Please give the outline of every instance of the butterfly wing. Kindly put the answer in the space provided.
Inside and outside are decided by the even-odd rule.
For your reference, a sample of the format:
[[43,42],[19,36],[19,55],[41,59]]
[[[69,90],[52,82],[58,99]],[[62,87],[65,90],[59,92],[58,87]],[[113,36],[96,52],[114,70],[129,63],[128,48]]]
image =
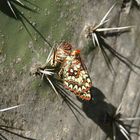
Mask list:
[[90,87],[91,89],[92,83],[90,77],[85,67],[84,68],[82,61],[81,63],[80,53],[78,56],[72,55],[68,56],[65,60],[63,64],[62,71],[62,78],[64,83],[64,87],[74,93],[75,95],[80,97],[81,99],[86,100],[90,100],[91,98]]

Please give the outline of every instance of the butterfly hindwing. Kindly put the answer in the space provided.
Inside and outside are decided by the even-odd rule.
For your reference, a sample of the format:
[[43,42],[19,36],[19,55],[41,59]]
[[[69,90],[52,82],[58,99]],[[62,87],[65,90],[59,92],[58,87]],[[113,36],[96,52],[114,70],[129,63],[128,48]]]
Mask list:
[[86,100],[90,100],[91,98],[90,87],[91,89],[92,84],[91,80],[86,69],[83,65],[81,61],[80,55],[79,53],[75,53],[75,52],[76,51],[72,52],[70,56],[67,56],[63,63],[62,69],[63,69],[61,73],[62,73],[62,77],[64,85],[64,87],[72,92],[76,95],[80,97],[81,99]]

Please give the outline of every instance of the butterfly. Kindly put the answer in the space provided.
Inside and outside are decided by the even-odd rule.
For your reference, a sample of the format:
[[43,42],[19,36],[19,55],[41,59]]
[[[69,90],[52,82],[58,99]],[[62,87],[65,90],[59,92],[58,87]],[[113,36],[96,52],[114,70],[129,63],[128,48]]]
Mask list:
[[60,70],[59,74],[63,82],[64,87],[75,94],[77,96],[83,100],[91,100],[91,95],[90,90],[92,86],[92,82],[90,77],[85,66],[82,62],[80,55],[80,50],[74,50],[65,58],[61,66],[61,70]]

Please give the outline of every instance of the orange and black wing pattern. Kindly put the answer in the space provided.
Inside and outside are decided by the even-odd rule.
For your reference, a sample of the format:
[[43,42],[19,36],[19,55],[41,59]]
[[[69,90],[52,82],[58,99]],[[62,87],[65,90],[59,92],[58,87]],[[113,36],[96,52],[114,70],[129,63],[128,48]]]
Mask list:
[[76,51],[72,51],[70,55],[66,57],[63,63],[61,70],[61,76],[63,80],[64,87],[72,92],[77,96],[84,100],[91,100],[91,96],[90,89],[92,85],[92,82],[90,77],[86,69],[81,61],[80,55],[80,51],[78,50],[74,50]]

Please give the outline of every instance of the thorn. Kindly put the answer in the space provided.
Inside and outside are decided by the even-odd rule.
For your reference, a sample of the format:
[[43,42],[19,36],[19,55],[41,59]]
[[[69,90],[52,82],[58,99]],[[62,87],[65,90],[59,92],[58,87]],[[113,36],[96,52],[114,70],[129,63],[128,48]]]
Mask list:
[[118,115],[120,112],[122,106],[122,102],[121,102],[118,107],[116,111],[114,116]]
[[94,37],[96,42],[98,46],[99,48],[100,46],[100,45],[96,34],[94,34]]
[[120,131],[127,140],[130,140],[128,131],[121,125],[120,124],[116,122],[116,124]]
[[123,27],[119,27],[107,28],[100,28],[95,31],[101,32],[115,30],[120,30],[129,29],[135,26],[125,26]]
[[113,5],[108,11],[102,19],[99,24],[100,25],[102,25],[111,11],[114,7],[115,7],[116,3],[114,4]]
[[10,2],[8,1],[10,0],[7,0],[7,2],[10,8],[16,19],[18,19],[14,11]]
[[[48,71],[51,69],[46,69],[44,70],[39,70],[42,74],[49,75],[53,75],[55,73],[51,71]],[[52,70],[53,70],[53,69],[52,68]]]
[[22,105],[18,105],[10,107],[4,109],[0,109],[0,112],[3,112],[14,109],[24,105],[23,103]]
[[58,97],[60,100],[59,94],[52,82],[47,76],[47,79],[50,84]]
[[125,121],[131,121],[136,120],[140,120],[140,117],[137,117],[133,118],[121,118],[118,120]]
[[54,48],[53,46],[47,58],[46,63],[47,64],[50,60],[53,53],[54,55]]
[[92,40],[95,47],[96,45],[96,44],[94,36],[95,33],[92,33]]
[[16,0],[17,2],[24,6],[24,5],[20,0]]
[[116,140],[116,128],[114,122],[113,125],[113,140]]
[[102,26],[110,20],[111,19],[109,19],[105,20],[101,25],[100,23],[93,29],[97,31],[98,28]]

